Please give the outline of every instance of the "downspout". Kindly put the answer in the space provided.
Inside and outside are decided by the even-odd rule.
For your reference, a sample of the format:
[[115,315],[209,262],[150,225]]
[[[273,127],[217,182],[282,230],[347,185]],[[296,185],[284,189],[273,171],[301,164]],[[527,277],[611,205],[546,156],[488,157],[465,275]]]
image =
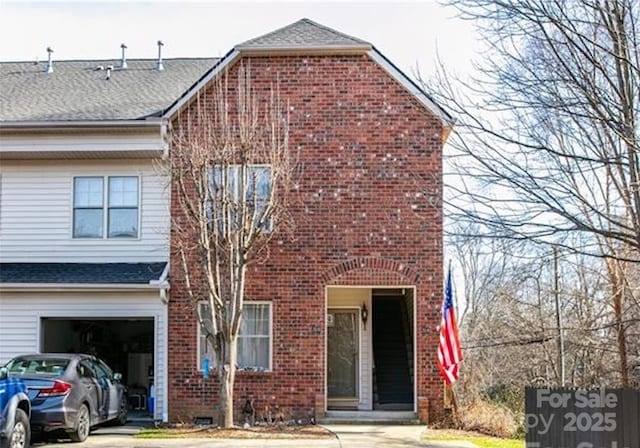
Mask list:
[[169,146],[168,127],[167,120],[163,119],[161,126],[161,145],[163,153],[161,158],[164,160],[168,160],[169,156]]

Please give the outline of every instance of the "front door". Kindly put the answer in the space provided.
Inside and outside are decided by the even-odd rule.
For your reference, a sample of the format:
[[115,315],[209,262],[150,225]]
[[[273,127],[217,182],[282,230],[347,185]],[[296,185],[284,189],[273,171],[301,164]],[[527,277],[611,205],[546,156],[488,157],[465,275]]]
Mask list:
[[359,336],[359,309],[328,309],[327,371],[327,377],[328,399],[333,401],[352,402],[357,402],[358,396],[359,352],[358,348]]

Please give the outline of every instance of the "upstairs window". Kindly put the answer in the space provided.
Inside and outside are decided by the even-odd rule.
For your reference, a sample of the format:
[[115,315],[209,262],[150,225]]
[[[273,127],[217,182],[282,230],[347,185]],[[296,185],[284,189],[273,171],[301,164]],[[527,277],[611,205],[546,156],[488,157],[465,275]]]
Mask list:
[[[231,207],[231,225],[237,225],[237,212],[240,208],[241,186],[240,178],[241,174],[241,165],[231,165],[224,170],[218,166],[213,167],[210,172],[211,185],[210,186],[213,198],[209,204],[221,203],[225,198]],[[267,165],[248,165],[247,170],[246,205],[256,220],[260,220],[268,205],[271,193],[271,167]],[[223,225],[220,207],[216,207],[215,216],[219,226]],[[271,230],[271,221],[263,224],[262,230],[267,231]],[[223,187],[227,185],[226,191]]]
[[106,229],[106,237],[111,238],[137,238],[139,233],[139,178],[132,176],[114,176],[110,177],[74,177],[73,224],[73,238],[104,238]]

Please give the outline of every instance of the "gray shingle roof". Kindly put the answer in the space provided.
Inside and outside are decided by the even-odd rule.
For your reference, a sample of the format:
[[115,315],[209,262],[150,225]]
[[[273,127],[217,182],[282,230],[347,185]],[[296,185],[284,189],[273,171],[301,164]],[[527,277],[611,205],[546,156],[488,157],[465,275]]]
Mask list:
[[48,283],[101,284],[147,284],[152,280],[159,280],[167,263],[159,263],[0,263],[0,283]]
[[334,30],[305,18],[294,23],[259,37],[247,41],[236,46],[237,50],[260,49],[291,49],[345,47],[362,48],[372,47],[370,43]]
[[[194,59],[163,59],[165,71],[156,71],[156,60],[129,59],[127,70],[118,70],[119,60],[71,61],[53,61],[54,72],[50,74],[45,73],[46,63],[20,62],[0,62],[0,121],[131,120],[157,115],[170,105],[197,81],[218,61],[215,57]],[[110,65],[116,68],[108,81],[105,70],[95,70],[100,66],[106,67]]]

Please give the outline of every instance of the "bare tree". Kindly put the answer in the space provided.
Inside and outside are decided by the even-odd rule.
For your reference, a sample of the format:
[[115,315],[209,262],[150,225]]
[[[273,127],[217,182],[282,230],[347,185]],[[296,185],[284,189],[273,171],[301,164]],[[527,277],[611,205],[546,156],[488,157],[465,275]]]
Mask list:
[[288,115],[279,95],[278,85],[273,85],[266,93],[253,90],[249,68],[241,65],[236,76],[226,73],[215,82],[215,87],[207,93],[199,94],[190,107],[180,114],[173,123],[170,162],[173,201],[172,248],[181,261],[184,286],[190,298],[202,332],[215,355],[212,365],[216,370],[219,381],[218,424],[225,427],[233,426],[233,390],[237,363],[238,339],[243,312],[247,266],[268,255],[266,250],[272,235],[286,224],[288,198],[294,165],[290,157],[288,135]]
[[[474,79],[455,83],[451,75],[443,71],[430,85],[423,79],[423,84],[458,117],[457,132],[450,140],[454,162],[461,179],[449,185],[456,199],[448,204],[458,218],[483,223],[488,235],[557,243],[569,234],[578,232],[592,236],[585,247],[569,248],[602,256],[594,237],[599,235],[635,249],[627,254],[637,260],[640,247],[640,162],[638,158],[638,121],[640,110],[640,3],[636,0],[574,0],[570,1],[528,0],[451,0],[464,17],[476,20],[489,47]],[[620,254],[604,253],[615,258]]]
[[629,385],[629,369],[627,335],[629,317],[637,314],[637,305],[629,298],[624,261],[640,262],[640,162],[638,153],[640,106],[640,2],[636,0],[574,0],[569,2],[549,0],[450,0],[463,16],[476,21],[487,40],[487,52],[475,79],[456,84],[443,69],[429,90],[459,118],[457,133],[449,139],[458,181],[449,183],[451,200],[446,204],[456,219],[481,224],[482,236],[531,241],[535,243],[559,245],[572,252],[592,255],[612,260],[603,266],[609,286],[608,302],[612,307],[619,361],[618,369],[621,385]]

